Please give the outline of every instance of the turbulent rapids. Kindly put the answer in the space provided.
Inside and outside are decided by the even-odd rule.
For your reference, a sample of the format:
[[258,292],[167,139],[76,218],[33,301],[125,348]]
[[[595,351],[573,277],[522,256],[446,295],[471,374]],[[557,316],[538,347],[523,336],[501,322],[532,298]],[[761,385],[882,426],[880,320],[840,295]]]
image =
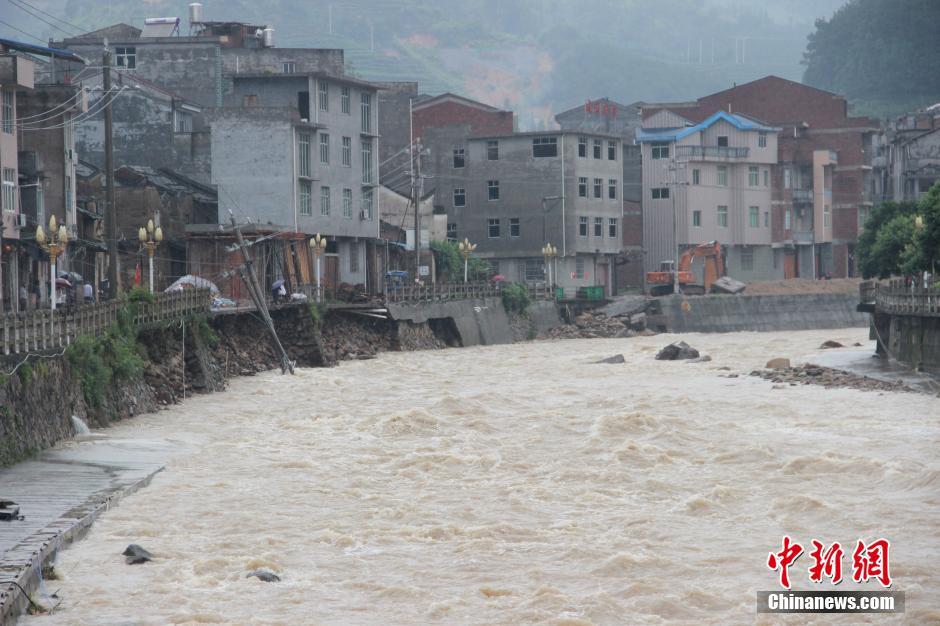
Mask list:
[[[170,623],[355,624],[498,623],[615,624],[675,621],[718,624],[763,622],[755,612],[756,591],[776,588],[776,574],[767,568],[767,554],[780,548],[782,535],[853,545],[857,538],[889,537],[895,590],[907,592],[907,613],[892,618],[917,623],[940,620],[940,537],[936,524],[940,492],[940,401],[931,395],[779,385],[746,374],[777,355],[799,360],[813,353],[823,340],[866,341],[866,330],[683,336],[714,361],[694,364],[655,361],[653,355],[675,337],[566,341],[384,355],[330,369],[304,369],[292,378],[274,373],[234,381],[229,392],[192,399],[167,411],[130,420],[105,432],[113,438],[174,439],[180,452],[147,487],[98,520],[88,537],[58,557],[59,580],[46,582],[63,600],[55,615],[24,619],[27,624],[163,624]],[[140,543],[155,555],[152,563],[126,566],[120,552],[130,543]],[[790,569],[795,589],[809,589],[806,557]],[[281,583],[265,583],[245,574],[262,567],[278,573]],[[822,621],[883,623],[885,616],[853,616]],[[617,353],[625,355],[626,364],[594,364]]]

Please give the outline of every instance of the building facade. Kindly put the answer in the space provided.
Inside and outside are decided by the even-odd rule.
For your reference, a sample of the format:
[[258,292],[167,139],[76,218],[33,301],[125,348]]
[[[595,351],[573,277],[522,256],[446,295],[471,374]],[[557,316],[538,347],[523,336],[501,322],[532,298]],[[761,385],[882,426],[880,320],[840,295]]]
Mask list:
[[647,272],[658,269],[663,261],[678,261],[679,251],[708,241],[718,241],[725,249],[727,273],[742,280],[772,279],[783,273],[775,271],[771,221],[771,168],[777,161],[777,129],[740,115],[718,112],[697,125],[666,109],[644,119],[643,127],[637,134],[637,141],[642,147],[643,171],[643,224]]
[[884,178],[882,184],[885,191],[885,197],[897,201],[916,201],[940,179],[940,102],[922,110],[901,116],[892,122],[886,133],[885,140],[876,159],[878,165],[883,165]]
[[[610,292],[613,259],[621,249],[622,200],[621,196],[622,154],[619,137],[557,131],[458,138],[449,151],[438,150],[430,155],[430,170],[435,181],[435,207],[442,206],[448,217],[447,236],[454,241],[466,238],[478,245],[476,254],[490,262],[493,274],[500,274],[512,281],[531,283],[544,282],[547,276],[541,247],[550,242],[559,250],[552,269],[556,284],[573,292],[580,287],[602,285]],[[424,131],[431,145],[443,145],[433,137],[438,130],[428,128]],[[445,141],[452,141],[454,136],[448,133]]]

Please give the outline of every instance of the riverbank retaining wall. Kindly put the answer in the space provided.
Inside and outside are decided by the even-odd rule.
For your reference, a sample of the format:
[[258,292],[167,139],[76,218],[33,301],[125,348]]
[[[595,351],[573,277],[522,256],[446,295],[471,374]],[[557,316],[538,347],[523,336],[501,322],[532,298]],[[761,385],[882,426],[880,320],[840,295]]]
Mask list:
[[932,372],[940,372],[940,317],[920,315],[907,315],[877,311],[872,312],[870,338],[877,340],[877,352],[917,369]]
[[659,298],[653,306],[653,314],[647,319],[652,328],[669,332],[704,332],[775,331],[860,327],[868,326],[868,316],[857,311],[858,296],[854,294],[790,294],[786,295],[715,295],[686,297],[675,295]]

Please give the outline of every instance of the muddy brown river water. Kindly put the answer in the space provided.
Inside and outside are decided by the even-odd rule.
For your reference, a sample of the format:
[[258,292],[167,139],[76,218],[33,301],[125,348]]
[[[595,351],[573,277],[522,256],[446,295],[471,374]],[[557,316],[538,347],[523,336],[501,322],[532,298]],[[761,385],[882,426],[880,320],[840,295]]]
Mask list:
[[[775,356],[810,356],[823,340],[866,341],[867,329],[682,336],[715,360],[709,363],[658,362],[652,356],[674,336],[568,341],[384,355],[375,360],[235,380],[224,394],[197,397],[164,412],[132,419],[104,432],[113,437],[175,440],[180,452],[152,483],[98,520],[88,537],[58,556],[61,579],[47,583],[63,600],[55,615],[24,619],[25,624],[568,624],[940,622],[940,399],[926,394],[867,392],[806,386],[781,388],[746,373]],[[853,547],[857,538],[889,537],[893,588],[907,593],[907,613],[893,616],[758,616],[755,592],[777,588],[777,577],[765,564],[786,533],[808,545],[812,537]],[[132,541],[156,554],[154,563],[126,566],[120,553]],[[809,589],[807,553],[790,570],[795,589]],[[284,579],[275,585],[244,578],[248,570],[269,567]],[[627,364],[592,364],[620,352]],[[849,581],[839,588],[879,589]]]

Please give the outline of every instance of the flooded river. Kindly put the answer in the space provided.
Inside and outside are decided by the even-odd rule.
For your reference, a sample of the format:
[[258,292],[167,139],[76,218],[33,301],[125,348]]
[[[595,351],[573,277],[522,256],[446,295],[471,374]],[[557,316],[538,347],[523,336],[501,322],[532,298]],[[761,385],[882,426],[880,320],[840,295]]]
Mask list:
[[[867,329],[682,336],[714,359],[708,363],[657,362],[652,356],[675,336],[572,341],[384,355],[376,360],[344,363],[333,369],[302,369],[294,378],[272,373],[233,381],[227,393],[198,397],[164,412],[131,420],[106,431],[109,436],[175,440],[181,451],[148,486],[99,519],[86,539],[59,555],[61,579],[47,583],[63,600],[55,615],[25,619],[27,625],[214,623],[241,624],[550,624],[777,623],[779,616],[757,616],[755,591],[777,588],[776,575],[765,566],[769,551],[779,551],[784,533],[808,546],[813,538],[849,546],[844,566],[849,580],[855,539],[890,538],[893,589],[907,592],[907,613],[901,616],[816,616],[816,623],[905,622],[921,624],[940,621],[940,399],[925,394],[879,393],[808,386],[780,388],[746,373],[773,357],[811,356],[823,340],[866,341]],[[155,553],[154,563],[126,566],[120,552],[133,541]],[[796,589],[810,589],[808,551],[790,570]],[[278,572],[283,582],[270,585],[244,575],[261,566]],[[592,363],[622,353],[627,364]]]

